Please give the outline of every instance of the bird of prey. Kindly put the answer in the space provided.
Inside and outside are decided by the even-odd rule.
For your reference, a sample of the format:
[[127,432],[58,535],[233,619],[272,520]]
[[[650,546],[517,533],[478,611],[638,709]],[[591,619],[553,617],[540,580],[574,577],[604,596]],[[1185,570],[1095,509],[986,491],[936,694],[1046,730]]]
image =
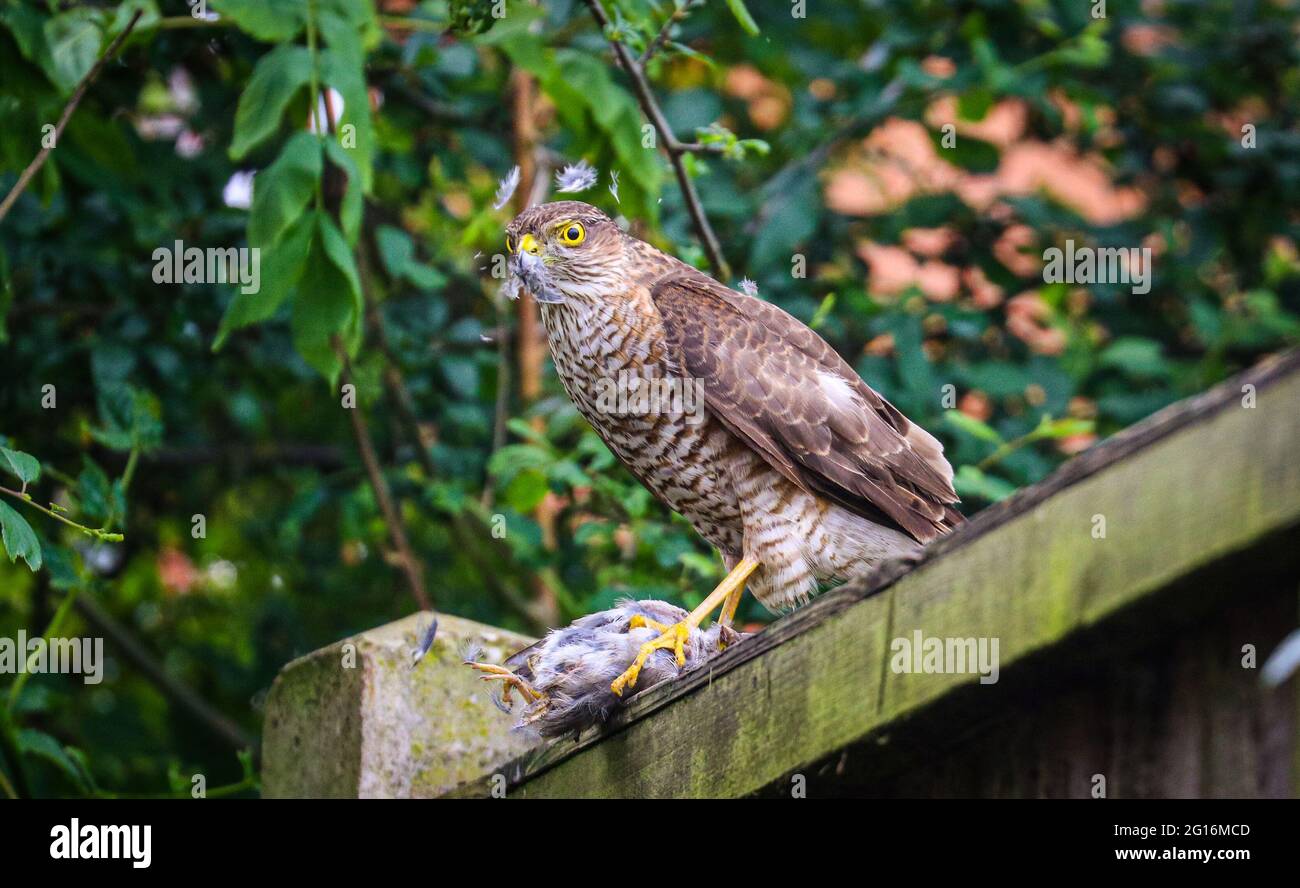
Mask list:
[[[720,550],[729,574],[698,608],[641,646],[631,665],[610,684],[616,696],[635,685],[646,660],[658,649],[672,650],[682,665],[690,633],[721,606],[720,623],[729,626],[746,587],[770,610],[780,612],[806,601],[822,585],[848,580],[891,558],[909,557],[960,522],[951,470],[940,443],[877,393],[814,331],[776,306],[724,286],[693,267],[628,234],[599,209],[579,201],[558,201],[527,208],[507,226],[506,245],[512,282],[537,299],[555,368],[570,398],[615,455],[662,502],[685,517],[703,538]],[[632,380],[666,380],[701,392],[700,403],[688,408],[685,398],[658,399],[648,411],[642,399],[608,397],[611,387]]]

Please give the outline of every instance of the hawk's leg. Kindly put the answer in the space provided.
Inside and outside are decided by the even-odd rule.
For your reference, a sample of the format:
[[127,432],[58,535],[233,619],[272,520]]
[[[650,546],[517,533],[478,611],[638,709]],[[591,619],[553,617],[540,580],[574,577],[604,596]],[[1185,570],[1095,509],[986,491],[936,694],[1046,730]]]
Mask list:
[[719,650],[725,649],[739,637],[732,627],[735,615],[744,593],[746,587],[742,584],[731,592],[724,603],[719,618],[719,622],[722,628],[718,638]]
[[[642,645],[633,664],[611,684],[611,691],[615,694],[621,696],[625,688],[635,686],[639,674],[647,659],[658,649],[672,649],[679,667],[685,665],[684,648],[691,629],[697,628],[715,609],[735,595],[737,604],[748,578],[759,565],[757,561],[744,557],[728,574],[709,596],[682,621],[662,629],[661,636]],[[650,620],[643,623],[650,626]]]
[[533,688],[528,682],[505,667],[492,664],[475,662],[469,662],[465,664],[486,674],[481,679],[485,681],[499,680],[503,682],[502,701],[507,705],[511,704],[511,690],[518,690],[526,703],[532,703],[545,696]]

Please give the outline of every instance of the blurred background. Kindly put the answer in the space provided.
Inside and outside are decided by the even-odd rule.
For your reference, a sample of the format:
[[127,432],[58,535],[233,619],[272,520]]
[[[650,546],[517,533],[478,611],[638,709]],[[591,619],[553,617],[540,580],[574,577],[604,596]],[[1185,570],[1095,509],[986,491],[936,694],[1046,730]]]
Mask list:
[[[695,605],[723,573],[717,556],[622,469],[568,402],[548,365],[534,306],[499,296],[503,225],[533,196],[553,197],[555,172],[584,160],[597,182],[576,196],[624,219],[634,233],[704,269],[714,269],[657,133],[609,46],[629,46],[678,140],[699,148],[679,154],[731,275],[815,327],[877,389],[945,442],[968,514],[1043,478],[1068,457],[1300,339],[1300,21],[1294,0],[859,2],[605,0],[603,31],[587,3],[378,0],[139,0],[117,3],[0,0],[0,193],[16,197],[0,211],[0,445],[18,456],[0,461],[6,559],[0,559],[0,635],[103,636],[109,664],[98,686],[67,675],[4,676],[0,691],[0,791],[16,795],[188,794],[198,772],[212,794],[255,795],[261,700],[290,658],[425,607],[535,634],[630,595]],[[1086,247],[1149,248],[1152,285],[1046,283],[1043,252],[1071,241]],[[220,283],[157,283],[155,250],[184,247],[261,249],[260,292]],[[54,134],[53,149],[27,182],[19,177]],[[749,601],[741,618],[757,624],[772,618]],[[95,62],[121,36],[114,60]]]

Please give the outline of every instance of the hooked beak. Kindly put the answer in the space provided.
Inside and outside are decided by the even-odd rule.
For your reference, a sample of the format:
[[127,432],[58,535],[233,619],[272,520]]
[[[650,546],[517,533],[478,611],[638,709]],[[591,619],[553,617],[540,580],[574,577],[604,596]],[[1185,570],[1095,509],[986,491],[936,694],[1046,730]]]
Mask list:
[[512,256],[508,264],[509,271],[533,296],[538,302],[552,304],[564,301],[564,296],[549,281],[549,277],[541,253],[540,247],[530,235],[525,235],[518,252]]

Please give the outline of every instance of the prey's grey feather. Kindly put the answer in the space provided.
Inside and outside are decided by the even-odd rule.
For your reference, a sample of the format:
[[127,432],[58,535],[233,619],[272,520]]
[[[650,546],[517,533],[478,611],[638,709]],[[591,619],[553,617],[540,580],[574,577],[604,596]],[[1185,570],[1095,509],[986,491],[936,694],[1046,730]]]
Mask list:
[[[630,620],[636,615],[667,626],[684,620],[688,612],[665,602],[623,600],[613,608],[582,617],[566,628],[552,630],[541,640],[509,657],[503,664],[537,696],[527,703],[514,727],[518,730],[533,730],[547,738],[573,733],[606,721],[622,700],[610,690],[610,685],[636,657],[642,645],[659,637],[661,630],[648,626],[629,629]],[[674,679],[714,658],[721,651],[720,640],[726,632],[728,645],[744,636],[716,623],[705,630],[692,630],[684,649],[686,664],[678,668],[672,650],[656,650],[643,666],[638,683],[638,691]]]

